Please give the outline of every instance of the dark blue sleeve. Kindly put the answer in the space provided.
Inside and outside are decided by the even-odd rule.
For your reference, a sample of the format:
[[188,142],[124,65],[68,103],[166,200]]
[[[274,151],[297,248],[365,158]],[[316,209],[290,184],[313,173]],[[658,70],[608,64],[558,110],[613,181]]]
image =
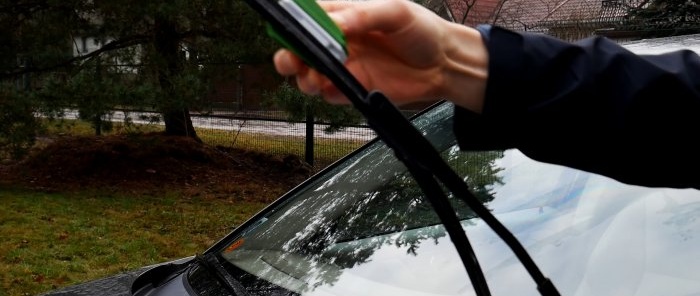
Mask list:
[[495,27],[481,31],[488,35],[485,41],[489,50],[489,76],[483,113],[478,115],[456,107],[455,132],[462,149],[479,150],[517,148],[533,159],[567,166],[608,176],[626,183],[650,186],[700,188],[700,145],[695,137],[700,127],[700,58],[692,51],[681,51],[657,56],[638,56],[607,39],[598,37],[570,43],[543,35],[518,33]]

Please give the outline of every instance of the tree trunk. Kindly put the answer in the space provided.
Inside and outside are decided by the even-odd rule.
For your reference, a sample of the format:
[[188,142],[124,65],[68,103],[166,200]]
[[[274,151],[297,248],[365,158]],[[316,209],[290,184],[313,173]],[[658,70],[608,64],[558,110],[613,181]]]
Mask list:
[[188,108],[178,101],[175,88],[171,81],[175,77],[181,74],[183,69],[184,56],[179,49],[180,38],[175,26],[172,22],[162,17],[156,17],[155,22],[155,49],[160,59],[158,67],[158,80],[164,96],[164,100],[170,100],[163,104],[162,110],[165,126],[165,134],[167,135],[192,137],[201,143],[201,141],[197,135],[192,123]]
[[184,108],[181,110],[172,110],[163,112],[163,116],[165,125],[165,135],[186,136],[191,137],[200,142],[201,142],[197,135],[192,123],[188,108]]

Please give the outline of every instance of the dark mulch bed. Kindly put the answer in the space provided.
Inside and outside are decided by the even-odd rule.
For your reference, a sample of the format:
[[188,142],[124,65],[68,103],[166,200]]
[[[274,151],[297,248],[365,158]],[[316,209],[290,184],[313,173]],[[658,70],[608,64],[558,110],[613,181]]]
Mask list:
[[166,136],[159,133],[94,137],[63,137],[51,140],[42,148],[35,149],[27,159],[16,163],[0,165],[0,184],[24,187],[41,190],[67,192],[88,189],[110,190],[136,194],[156,194],[167,191],[178,191],[187,196],[207,196],[221,198],[261,199],[268,201],[299,183],[311,175],[311,168],[295,156],[281,157],[242,150],[204,145],[190,138]]

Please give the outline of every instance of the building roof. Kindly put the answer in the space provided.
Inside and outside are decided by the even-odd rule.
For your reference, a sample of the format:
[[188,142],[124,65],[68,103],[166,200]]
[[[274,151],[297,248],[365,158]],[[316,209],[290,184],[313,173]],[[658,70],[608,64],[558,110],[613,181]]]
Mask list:
[[580,26],[604,26],[622,20],[627,13],[629,7],[639,5],[640,0],[504,0],[502,9],[495,21],[496,24],[502,25],[513,29],[542,31],[550,28],[575,25]]
[[453,21],[464,24],[469,26],[473,26],[484,23],[491,23],[495,14],[503,0],[444,0],[444,4],[450,15]]
[[629,8],[643,5],[646,0],[425,0],[427,6],[449,20],[471,26],[482,24],[494,24],[514,30],[546,33],[569,39],[576,39],[592,35],[595,31],[609,29],[620,23],[628,13]]

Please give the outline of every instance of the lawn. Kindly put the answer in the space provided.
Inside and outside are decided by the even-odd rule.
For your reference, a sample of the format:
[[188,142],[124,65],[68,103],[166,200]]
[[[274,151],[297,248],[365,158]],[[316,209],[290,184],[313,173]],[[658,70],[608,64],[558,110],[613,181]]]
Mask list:
[[[70,122],[51,126],[47,135],[43,136],[37,158],[24,167],[33,167],[35,175],[15,179],[25,168],[0,167],[0,292],[0,296],[32,295],[153,264],[201,253],[218,239],[321,167],[301,170],[283,157],[284,153],[298,153],[304,138],[288,139],[280,145],[278,138],[239,134],[234,149],[221,156],[222,151],[214,146],[224,146],[233,135],[218,131],[197,131],[207,144],[203,147],[194,141],[141,139],[141,143],[115,143],[115,138],[101,137],[90,141],[92,131],[83,124]],[[364,143],[359,141],[336,142],[319,140],[316,146],[325,147],[317,153],[319,162],[330,163]],[[158,127],[142,127],[137,130],[124,130],[118,126],[112,134],[131,134],[124,138],[134,142],[134,133],[158,131]],[[267,148],[277,145],[291,149],[272,155]],[[65,149],[49,149],[53,143],[66,142]],[[125,167],[128,171],[118,171],[115,167]],[[50,140],[60,134],[61,141]],[[86,148],[96,146],[94,152]]]
[[0,232],[3,238],[0,245],[0,295],[34,295],[57,288],[133,269],[138,267],[188,256],[201,252],[229,231],[265,206],[263,202],[220,199],[184,198],[175,193],[163,196],[130,196],[117,193],[85,192],[67,194],[38,192],[0,187]]

